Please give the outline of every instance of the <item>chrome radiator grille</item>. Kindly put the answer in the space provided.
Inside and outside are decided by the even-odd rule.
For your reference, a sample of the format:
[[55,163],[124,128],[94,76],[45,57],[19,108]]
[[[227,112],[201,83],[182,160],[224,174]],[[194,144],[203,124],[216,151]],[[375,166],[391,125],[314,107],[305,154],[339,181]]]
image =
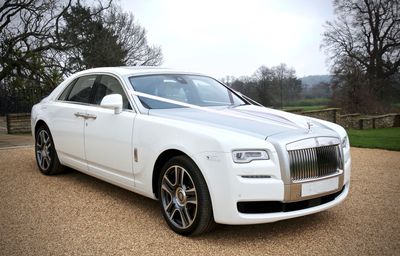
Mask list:
[[312,148],[293,150],[288,151],[290,163],[291,181],[300,181],[322,177],[333,174],[337,173],[339,169],[343,169],[342,164],[341,150],[339,145],[333,145],[329,146],[325,146]]

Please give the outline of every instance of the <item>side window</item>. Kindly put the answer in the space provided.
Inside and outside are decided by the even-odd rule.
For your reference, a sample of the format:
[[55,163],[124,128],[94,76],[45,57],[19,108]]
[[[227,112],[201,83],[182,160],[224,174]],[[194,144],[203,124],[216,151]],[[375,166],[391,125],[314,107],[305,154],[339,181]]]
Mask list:
[[79,102],[84,103],[88,103],[90,102],[90,98],[92,91],[93,86],[96,79],[96,75],[91,75],[89,76],[85,76],[78,79],[72,88],[67,98],[68,101]]
[[58,99],[59,100],[65,101],[68,95],[71,90],[71,89],[76,82],[78,80],[76,79],[74,80],[69,84],[66,86],[64,90],[61,94]]
[[93,103],[94,104],[100,105],[101,101],[104,97],[105,96],[111,94],[119,94],[122,96],[123,102],[123,109],[132,109],[130,105],[126,95],[121,85],[117,79],[113,77],[105,75],[102,75],[100,81],[97,83]]

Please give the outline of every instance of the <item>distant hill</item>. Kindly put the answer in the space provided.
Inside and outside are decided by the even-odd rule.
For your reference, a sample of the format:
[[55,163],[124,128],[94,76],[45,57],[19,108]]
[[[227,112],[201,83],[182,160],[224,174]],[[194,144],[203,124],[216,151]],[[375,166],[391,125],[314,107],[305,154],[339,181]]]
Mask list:
[[306,87],[312,87],[322,82],[326,83],[330,83],[332,76],[330,75],[309,75],[311,76],[307,76],[300,78],[301,81],[303,86]]

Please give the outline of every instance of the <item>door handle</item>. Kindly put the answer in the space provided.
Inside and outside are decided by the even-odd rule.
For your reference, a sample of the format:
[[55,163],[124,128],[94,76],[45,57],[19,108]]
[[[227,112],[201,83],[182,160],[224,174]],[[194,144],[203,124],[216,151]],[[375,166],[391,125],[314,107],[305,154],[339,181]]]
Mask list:
[[97,117],[97,116],[93,114],[89,114],[80,112],[77,112],[73,114],[77,117],[82,117],[86,119],[96,119]]
[[73,114],[77,117],[81,117],[86,118],[86,113],[78,112],[77,112]]
[[92,114],[86,114],[86,118],[88,119],[92,118],[90,119],[95,119],[98,117],[96,115]]

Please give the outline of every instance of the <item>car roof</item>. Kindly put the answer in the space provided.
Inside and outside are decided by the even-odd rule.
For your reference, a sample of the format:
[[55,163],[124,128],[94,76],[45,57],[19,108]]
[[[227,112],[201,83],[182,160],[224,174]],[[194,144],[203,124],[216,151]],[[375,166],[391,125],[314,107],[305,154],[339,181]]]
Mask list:
[[149,74],[186,74],[201,75],[203,74],[193,72],[189,72],[181,70],[173,69],[164,67],[152,66],[123,66],[119,67],[104,67],[88,69],[80,72],[76,73],[76,75],[80,74],[101,73],[112,73],[117,74],[121,76],[131,76]]

